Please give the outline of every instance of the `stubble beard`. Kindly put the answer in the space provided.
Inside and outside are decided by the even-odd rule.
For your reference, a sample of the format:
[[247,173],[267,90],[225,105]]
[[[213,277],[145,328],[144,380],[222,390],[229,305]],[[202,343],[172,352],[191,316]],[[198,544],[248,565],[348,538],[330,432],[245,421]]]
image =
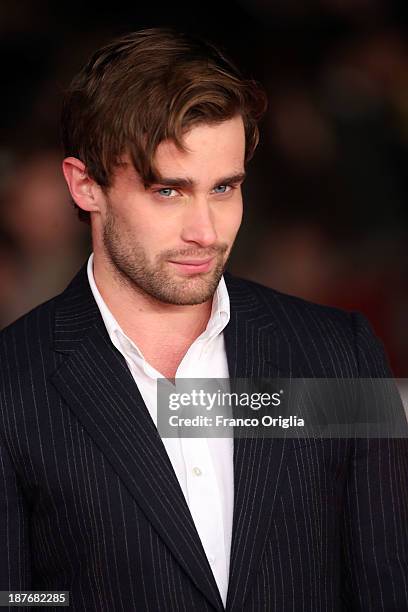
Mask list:
[[[156,258],[154,263],[149,260],[143,247],[135,241],[134,237],[119,228],[113,214],[108,211],[103,233],[103,241],[106,253],[113,267],[116,279],[122,284],[129,286],[138,293],[142,293],[163,303],[177,305],[196,305],[204,303],[213,297],[224,271],[227,261],[225,256],[228,251],[228,244],[223,244],[207,249],[172,250],[161,252]],[[181,258],[196,257],[202,259],[209,257],[216,257],[216,262],[209,273],[198,273],[191,276],[181,276],[171,269],[172,265],[167,262],[172,259],[183,259]]]

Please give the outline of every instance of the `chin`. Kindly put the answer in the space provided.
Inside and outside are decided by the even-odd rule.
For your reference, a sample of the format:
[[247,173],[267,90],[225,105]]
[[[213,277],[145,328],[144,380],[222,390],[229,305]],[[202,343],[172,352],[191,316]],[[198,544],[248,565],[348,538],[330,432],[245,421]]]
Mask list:
[[[218,277],[207,279],[205,283],[202,279],[184,279],[181,281],[173,282],[171,287],[161,286],[155,297],[166,303],[177,305],[198,305],[206,302],[212,298],[217,288],[219,281]],[[197,282],[200,284],[197,286]],[[191,286],[192,284],[196,286]]]

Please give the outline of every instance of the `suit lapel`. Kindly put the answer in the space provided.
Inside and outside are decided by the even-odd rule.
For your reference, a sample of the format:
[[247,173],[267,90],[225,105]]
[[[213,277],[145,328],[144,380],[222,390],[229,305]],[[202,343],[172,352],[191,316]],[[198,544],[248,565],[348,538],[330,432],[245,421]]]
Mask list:
[[122,356],[111,343],[89,287],[84,267],[61,297],[56,312],[55,346],[58,351],[66,354],[65,360],[52,377],[53,383],[116,471],[131,494],[185,571],[215,609],[222,610],[223,606],[215,581],[183,494],[161,439]]
[[[269,529],[278,491],[284,480],[284,440],[276,439],[250,438],[235,438],[234,443],[234,511],[227,610],[237,610],[242,608],[258,569]],[[291,372],[289,346],[284,337],[279,337],[279,331],[271,315],[254,291],[249,291],[245,285],[226,275],[226,279],[231,305],[231,320],[224,333],[231,383],[236,378],[289,377]],[[274,361],[277,354],[279,354],[280,370]]]

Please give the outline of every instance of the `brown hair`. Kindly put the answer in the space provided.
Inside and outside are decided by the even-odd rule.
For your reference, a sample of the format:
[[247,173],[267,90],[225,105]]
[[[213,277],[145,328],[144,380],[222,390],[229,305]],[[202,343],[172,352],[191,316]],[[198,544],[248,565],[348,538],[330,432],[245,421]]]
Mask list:
[[[88,174],[105,190],[111,186],[112,172],[124,152],[128,152],[136,170],[146,185],[152,184],[157,178],[153,162],[156,149],[162,140],[171,139],[182,149],[182,137],[186,130],[199,123],[218,123],[239,114],[243,117],[246,137],[246,162],[252,157],[259,138],[257,123],[266,109],[266,97],[261,87],[254,81],[244,79],[234,64],[209,42],[165,28],[154,28],[134,32],[115,40],[95,53],[72,82],[65,96],[62,114],[62,137],[65,155],[77,157],[85,164]],[[89,221],[89,214],[79,209],[80,219]]]

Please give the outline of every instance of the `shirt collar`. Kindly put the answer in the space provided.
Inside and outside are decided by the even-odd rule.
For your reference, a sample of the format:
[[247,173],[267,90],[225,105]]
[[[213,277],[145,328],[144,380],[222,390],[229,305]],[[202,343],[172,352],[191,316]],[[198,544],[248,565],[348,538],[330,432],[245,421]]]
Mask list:
[[[224,277],[221,277],[213,298],[211,314],[205,330],[200,338],[207,340],[216,336],[221,333],[228,323],[230,319],[230,301]],[[96,285],[93,273],[93,253],[90,254],[87,266],[87,272],[89,284],[110,338],[113,344],[117,347],[118,339],[124,339],[128,342],[140,352],[134,344],[123,331],[103,299]]]

